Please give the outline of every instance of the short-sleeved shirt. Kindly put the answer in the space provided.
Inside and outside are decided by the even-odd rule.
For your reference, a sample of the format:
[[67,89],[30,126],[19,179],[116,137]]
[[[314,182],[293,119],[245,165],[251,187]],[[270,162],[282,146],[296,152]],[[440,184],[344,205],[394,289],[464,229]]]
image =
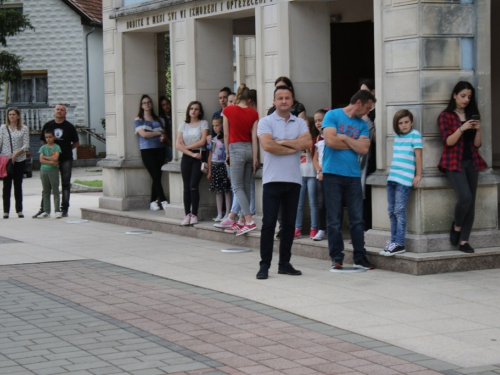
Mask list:
[[229,144],[240,142],[252,142],[251,134],[253,125],[258,119],[258,115],[257,111],[251,108],[243,108],[238,105],[231,105],[233,106],[228,106],[222,111],[223,116],[227,118],[229,122]]
[[72,144],[80,141],[75,127],[69,122],[65,120],[61,123],[56,123],[55,120],[51,120],[43,126],[40,138],[41,141],[45,142],[45,138],[44,134],[45,130],[49,129],[53,131],[55,138],[55,143],[61,147],[61,153],[59,157],[60,162],[73,159]]
[[[327,173],[350,177],[361,177],[359,154],[352,149],[344,150],[335,149],[325,145],[323,160],[323,173]],[[344,134],[354,139],[358,139],[362,136],[369,137],[369,130],[366,121],[358,117],[352,118],[346,115],[342,108],[338,108],[327,112],[323,120],[322,128],[332,127],[336,128],[338,134]]]
[[138,132],[141,129],[147,132],[163,132],[164,128],[162,123],[158,121],[151,121],[143,120],[139,119],[134,121],[135,133],[138,134],[139,140],[139,146],[140,150],[146,149],[161,148],[165,146],[160,140],[160,136],[158,136],[147,138],[142,137]]
[[[178,128],[178,132],[182,133],[184,144],[187,146],[192,144],[201,140],[203,130],[209,130],[208,122],[205,120],[200,120],[197,125],[194,126],[189,123],[183,122]],[[203,149],[206,147],[200,147]]]
[[412,187],[416,166],[415,149],[422,149],[422,138],[418,130],[412,129],[409,133],[400,135],[395,135],[393,151],[393,157],[390,170],[389,175],[387,180],[395,182],[405,186]]
[[[60,146],[54,143],[53,147],[49,147],[47,144],[40,147],[39,152],[39,154],[50,157],[54,155],[54,153],[59,153],[61,156],[61,150]],[[59,167],[55,165],[47,164],[41,164],[40,170],[48,170],[59,169]]]
[[[262,176],[263,184],[274,182],[288,182],[302,184],[302,176],[300,170],[300,151],[287,155],[277,155],[264,151],[263,178]],[[304,120],[292,115],[287,122],[275,112],[259,120],[257,134],[259,137],[263,134],[270,134],[275,141],[282,140],[296,139],[305,133],[309,132],[308,127]]]

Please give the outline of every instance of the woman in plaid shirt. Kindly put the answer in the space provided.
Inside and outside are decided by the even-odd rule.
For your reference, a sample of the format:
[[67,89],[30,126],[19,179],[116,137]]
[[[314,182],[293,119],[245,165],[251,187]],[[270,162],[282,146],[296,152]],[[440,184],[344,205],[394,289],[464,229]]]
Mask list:
[[481,129],[478,110],[475,98],[475,89],[469,82],[459,81],[455,87],[447,107],[439,116],[438,121],[444,148],[438,167],[441,171],[445,172],[457,196],[457,202],[455,206],[454,217],[450,232],[450,242],[455,246],[459,245],[459,250],[466,253],[474,253],[473,249],[468,242],[474,220],[475,200],[478,182],[479,171],[487,167],[486,163],[477,151],[481,145]]

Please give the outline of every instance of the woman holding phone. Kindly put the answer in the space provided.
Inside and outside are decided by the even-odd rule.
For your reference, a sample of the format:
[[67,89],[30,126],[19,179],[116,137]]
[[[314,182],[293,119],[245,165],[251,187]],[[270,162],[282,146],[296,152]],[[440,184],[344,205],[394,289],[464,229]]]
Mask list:
[[474,249],[468,243],[474,220],[475,200],[479,175],[479,171],[488,167],[478,151],[482,142],[480,117],[475,97],[475,89],[469,82],[461,81],[456,84],[447,107],[439,116],[438,121],[444,148],[441,159],[438,166],[441,171],[445,172],[457,196],[457,200],[454,212],[454,219],[451,225],[450,236],[450,242],[455,246],[459,245],[459,250],[466,253],[473,253]]

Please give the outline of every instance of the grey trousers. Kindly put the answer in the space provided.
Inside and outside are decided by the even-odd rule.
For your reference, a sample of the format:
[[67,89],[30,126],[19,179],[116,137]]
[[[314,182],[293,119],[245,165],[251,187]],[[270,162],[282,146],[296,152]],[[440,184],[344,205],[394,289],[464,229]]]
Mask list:
[[229,145],[231,176],[231,182],[233,189],[241,208],[243,215],[250,215],[250,209],[249,204],[250,198],[250,189],[252,173],[253,173],[252,166],[253,161],[252,146],[252,142],[237,142]]

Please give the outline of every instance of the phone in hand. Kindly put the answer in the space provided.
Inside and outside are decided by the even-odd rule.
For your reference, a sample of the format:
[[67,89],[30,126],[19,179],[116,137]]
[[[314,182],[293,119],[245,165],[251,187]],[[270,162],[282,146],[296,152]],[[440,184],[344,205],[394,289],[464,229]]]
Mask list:
[[480,120],[480,115],[474,114],[473,116],[472,114],[471,120],[478,121]]

